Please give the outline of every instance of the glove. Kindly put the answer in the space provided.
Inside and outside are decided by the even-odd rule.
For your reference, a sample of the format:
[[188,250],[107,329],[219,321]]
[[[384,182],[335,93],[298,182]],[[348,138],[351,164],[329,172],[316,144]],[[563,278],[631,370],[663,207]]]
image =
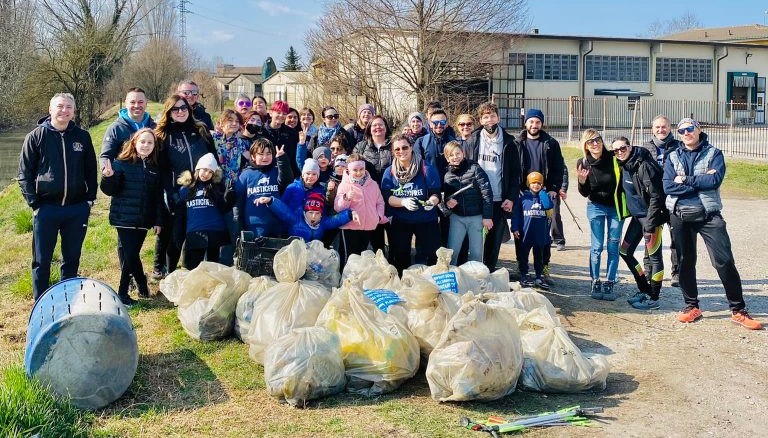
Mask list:
[[412,198],[405,198],[401,200],[401,205],[405,208],[410,211],[415,211],[417,210],[419,206],[418,202],[416,198],[410,197]]
[[429,211],[433,209],[436,206],[430,201],[428,200],[423,203],[423,207],[425,211]]

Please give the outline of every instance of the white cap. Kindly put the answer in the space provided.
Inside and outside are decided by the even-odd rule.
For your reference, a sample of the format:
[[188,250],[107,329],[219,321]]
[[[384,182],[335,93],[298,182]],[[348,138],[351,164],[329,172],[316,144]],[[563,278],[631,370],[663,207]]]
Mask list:
[[199,159],[195,167],[195,171],[202,169],[208,169],[214,172],[216,172],[219,168],[218,164],[215,157],[212,153],[207,153]]

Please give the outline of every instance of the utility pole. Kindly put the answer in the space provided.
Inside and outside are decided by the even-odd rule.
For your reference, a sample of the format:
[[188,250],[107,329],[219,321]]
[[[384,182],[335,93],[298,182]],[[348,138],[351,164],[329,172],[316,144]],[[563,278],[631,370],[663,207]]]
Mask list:
[[186,30],[186,15],[191,11],[185,6],[191,2],[188,0],[179,0],[179,6],[178,6],[180,17],[179,24],[180,22],[180,34],[182,54],[184,54],[186,50],[186,39],[187,35]]

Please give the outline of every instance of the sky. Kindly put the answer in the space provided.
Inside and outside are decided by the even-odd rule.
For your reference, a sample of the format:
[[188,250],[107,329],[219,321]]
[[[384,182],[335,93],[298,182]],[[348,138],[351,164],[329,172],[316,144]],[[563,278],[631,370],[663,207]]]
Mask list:
[[[309,58],[304,45],[305,33],[323,13],[323,0],[193,0],[186,5],[190,12],[187,16],[187,43],[203,61],[212,63],[217,59],[239,66],[261,66],[267,57],[272,57],[279,69],[290,46],[295,46],[305,63]],[[752,24],[768,24],[768,1],[760,0],[737,1],[715,0],[698,0],[694,2],[678,2],[667,0],[528,0],[531,28],[538,28],[540,34],[633,37],[646,33],[651,23],[692,12],[706,28]]]

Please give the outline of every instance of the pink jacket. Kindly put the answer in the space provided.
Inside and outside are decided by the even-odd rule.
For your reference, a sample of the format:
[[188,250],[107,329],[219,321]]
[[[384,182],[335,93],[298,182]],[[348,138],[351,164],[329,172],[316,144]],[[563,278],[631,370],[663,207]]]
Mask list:
[[[362,186],[353,182],[346,171],[338,187],[334,204],[335,210],[339,212],[349,208],[358,213],[360,220],[360,226],[353,221],[339,228],[354,230],[374,230],[384,216],[384,200],[378,184],[377,184],[366,171],[367,178],[365,182]],[[352,196],[353,200],[349,201],[345,199],[348,192],[353,192]]]

